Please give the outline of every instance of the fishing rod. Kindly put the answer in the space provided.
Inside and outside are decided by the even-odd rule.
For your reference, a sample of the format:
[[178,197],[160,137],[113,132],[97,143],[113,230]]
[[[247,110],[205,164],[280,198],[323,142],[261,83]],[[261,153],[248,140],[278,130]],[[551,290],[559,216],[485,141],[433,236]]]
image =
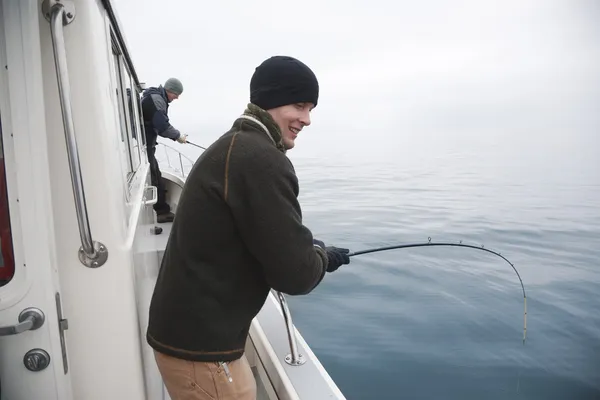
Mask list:
[[196,147],[200,148],[204,150],[206,150],[206,148],[194,143],[189,141],[190,140],[186,140],[186,143],[190,144]]
[[520,282],[522,289],[524,300],[524,317],[523,340],[523,344],[525,344],[527,328],[527,299],[524,285],[520,275],[514,264],[501,254],[499,252],[485,248],[483,245],[479,246],[467,244],[463,244],[461,240],[459,243],[445,242],[432,242],[430,237],[428,237],[428,242],[422,243],[402,244],[369,249],[347,253],[349,257],[371,253],[399,249],[421,247],[444,246],[449,246],[469,248],[487,252],[497,256],[506,261],[512,268],[515,272]]

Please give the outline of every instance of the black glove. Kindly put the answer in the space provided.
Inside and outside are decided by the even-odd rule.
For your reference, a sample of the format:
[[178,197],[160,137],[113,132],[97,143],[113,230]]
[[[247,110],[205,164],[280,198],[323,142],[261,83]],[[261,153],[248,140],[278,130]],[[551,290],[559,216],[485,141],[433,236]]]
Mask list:
[[342,265],[350,263],[350,259],[348,255],[349,249],[335,247],[333,246],[325,246],[324,242],[313,238],[313,243],[319,246],[325,250],[329,261],[327,268],[327,272],[334,272]]
[[326,250],[329,262],[327,268],[327,272],[333,272],[338,269],[341,265],[350,263],[350,259],[348,255],[349,249],[344,248],[340,248],[332,246],[327,246]]

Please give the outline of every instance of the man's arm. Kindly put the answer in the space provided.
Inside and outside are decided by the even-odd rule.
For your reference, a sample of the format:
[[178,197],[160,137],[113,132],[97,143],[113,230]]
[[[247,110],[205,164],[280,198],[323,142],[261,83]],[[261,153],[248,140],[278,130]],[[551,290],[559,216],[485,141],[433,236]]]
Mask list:
[[152,94],[151,97],[152,102],[155,108],[152,119],[152,123],[157,132],[157,134],[163,137],[172,139],[173,140],[177,140],[181,135],[180,131],[176,129],[170,124],[169,119],[167,113],[167,105],[163,98],[158,94]]
[[244,144],[234,143],[228,162],[225,193],[225,199],[231,209],[238,228],[243,239],[251,253],[262,264],[267,282],[271,288],[291,295],[306,294],[313,290],[323,278],[327,269],[328,261],[326,250],[314,245],[311,231],[303,225],[300,206],[297,200],[298,184],[296,176],[288,159],[276,149],[267,150],[263,148],[244,154],[248,149]]

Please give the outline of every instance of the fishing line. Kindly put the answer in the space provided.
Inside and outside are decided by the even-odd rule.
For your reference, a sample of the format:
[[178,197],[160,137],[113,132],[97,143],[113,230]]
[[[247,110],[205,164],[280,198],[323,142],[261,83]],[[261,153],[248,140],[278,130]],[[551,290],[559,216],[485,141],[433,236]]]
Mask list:
[[485,248],[483,245],[479,246],[467,244],[463,244],[461,240],[459,243],[445,242],[431,242],[431,237],[429,237],[427,243],[422,243],[402,244],[375,248],[352,252],[347,255],[350,257],[371,253],[398,249],[420,247],[449,246],[469,248],[484,251],[495,255],[506,261],[512,268],[515,272],[520,282],[522,289],[524,300],[524,317],[523,340],[523,344],[525,344],[527,328],[527,299],[524,285],[520,275],[514,264],[501,254],[499,252]]

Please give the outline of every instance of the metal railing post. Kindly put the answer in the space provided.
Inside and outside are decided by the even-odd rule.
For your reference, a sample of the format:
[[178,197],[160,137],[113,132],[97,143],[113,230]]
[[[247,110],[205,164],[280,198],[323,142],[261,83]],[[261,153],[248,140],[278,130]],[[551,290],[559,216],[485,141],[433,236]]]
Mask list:
[[284,296],[281,292],[277,291],[277,294],[282,310],[286,326],[287,334],[291,353],[285,356],[285,360],[289,365],[296,366],[303,365],[306,361],[303,355],[298,353],[295,331],[290,312],[286,301]]

